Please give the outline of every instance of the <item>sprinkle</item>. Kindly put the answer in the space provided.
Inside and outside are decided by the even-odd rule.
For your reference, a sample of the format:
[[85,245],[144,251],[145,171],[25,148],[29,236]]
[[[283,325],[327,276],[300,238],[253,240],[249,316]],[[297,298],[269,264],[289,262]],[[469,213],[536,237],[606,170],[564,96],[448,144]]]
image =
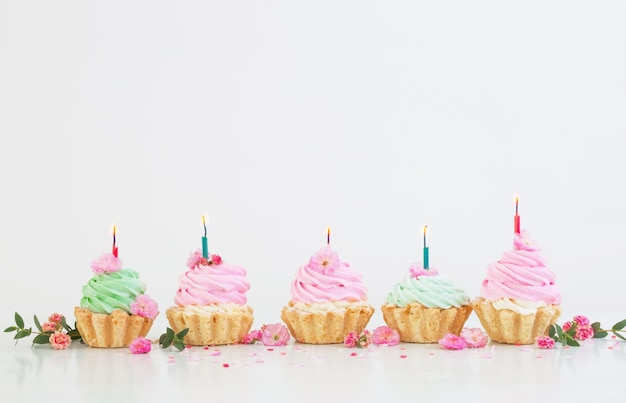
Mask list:
[[404,350],[407,348],[403,347],[400,347],[399,350]]
[[219,351],[214,351],[210,353],[209,352],[209,356],[220,356],[221,354],[221,352]]
[[204,346],[203,349],[205,350],[209,350],[209,347],[208,346]]
[[282,351],[284,352],[280,352],[280,355],[284,355],[282,356],[286,355],[286,352]]
[[229,364],[228,363],[224,363],[222,366],[225,368],[228,368],[229,366]]
[[542,357],[543,356],[537,355],[536,358],[541,359]]
[[436,354],[433,352],[427,354],[430,356],[434,356]]
[[192,348],[192,345],[185,345],[185,348],[190,349]]
[[616,339],[616,336],[614,335],[611,336],[612,339]]
[[352,352],[351,355],[351,356],[355,357],[353,356],[357,356],[357,353],[356,352]]
[[267,351],[274,351],[274,349],[272,348],[267,348]]
[[255,363],[264,363],[266,362],[262,359],[259,359],[255,360]]
[[403,355],[405,354],[399,356],[401,357],[399,358],[403,359],[407,358],[407,355]]

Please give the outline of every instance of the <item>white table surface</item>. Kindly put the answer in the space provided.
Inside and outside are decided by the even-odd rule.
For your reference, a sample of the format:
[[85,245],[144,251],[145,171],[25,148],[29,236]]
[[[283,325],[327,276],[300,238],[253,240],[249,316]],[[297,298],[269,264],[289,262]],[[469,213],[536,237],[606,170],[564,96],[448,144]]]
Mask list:
[[287,346],[270,348],[262,345],[237,345],[205,348],[196,347],[180,352],[170,349],[162,350],[154,343],[152,352],[135,356],[126,349],[97,349],[75,344],[65,351],[56,351],[47,346],[31,347],[28,339],[21,340],[17,347],[3,339],[0,347],[1,387],[3,397],[23,397],[30,401],[49,399],[53,401],[126,402],[137,401],[182,401],[197,398],[212,402],[221,401],[313,402],[328,401],[386,401],[397,398],[425,401],[564,401],[568,399],[624,397],[626,375],[626,343],[608,339],[587,341],[579,348],[541,350],[533,346],[514,346],[489,343],[486,348],[457,351],[442,350],[438,345],[401,344],[391,347],[372,346],[367,349],[351,349],[338,345],[306,345],[290,342]]

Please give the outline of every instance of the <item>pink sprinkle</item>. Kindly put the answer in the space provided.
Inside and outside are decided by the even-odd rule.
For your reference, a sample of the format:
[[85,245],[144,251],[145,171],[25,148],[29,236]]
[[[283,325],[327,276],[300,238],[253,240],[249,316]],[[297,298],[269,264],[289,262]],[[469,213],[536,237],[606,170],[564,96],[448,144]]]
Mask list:
[[272,348],[267,348],[267,351],[274,351],[274,349]]
[[208,346],[204,346],[203,349],[205,350],[209,350],[209,347]]
[[402,350],[405,350],[405,347],[401,347],[398,349]]
[[356,352],[352,352],[351,355],[351,356],[355,357],[353,356],[357,356],[357,353]]
[[209,352],[209,356],[220,356],[221,354],[221,352],[219,351],[215,351],[210,353]]
[[612,350],[614,347],[615,346],[609,346],[608,349]]
[[228,368],[229,366],[229,364],[228,363],[224,363],[223,366],[224,368]]
[[280,352],[280,355],[286,355],[286,352]]
[[401,360],[402,359],[407,358],[407,355],[400,355]]
[[616,336],[614,335],[611,336],[612,339],[616,339]]
[[492,356],[490,355],[486,354],[481,357],[484,359],[492,359]]
[[543,356],[537,355],[536,358],[541,359],[542,357]]
[[569,349],[570,347],[571,346],[567,345],[563,348],[565,349]]
[[185,345],[185,348],[190,349],[193,347],[190,345]]
[[256,361],[255,359],[255,363],[265,363],[265,361],[261,359],[257,359]]
[[434,356],[435,354],[436,353],[432,352],[427,355],[431,356]]
[[294,350],[302,350],[302,347],[297,345],[298,346],[294,346]]

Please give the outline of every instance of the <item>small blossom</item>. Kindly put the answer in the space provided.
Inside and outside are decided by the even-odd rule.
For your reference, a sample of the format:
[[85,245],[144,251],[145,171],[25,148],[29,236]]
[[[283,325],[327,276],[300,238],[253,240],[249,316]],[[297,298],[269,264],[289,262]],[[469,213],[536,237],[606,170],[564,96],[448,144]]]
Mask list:
[[148,296],[149,295],[141,294],[136,297],[135,301],[130,304],[130,309],[132,314],[148,318],[153,320],[158,314],[158,307],[157,303]]
[[574,315],[573,321],[577,323],[579,326],[583,326],[590,325],[590,322],[588,318],[582,315],[576,315],[575,317]]
[[140,354],[147,353],[151,351],[151,341],[141,336],[136,338],[130,343],[128,347],[130,351],[134,354]]
[[286,345],[290,338],[289,330],[283,325],[278,323],[276,324],[265,325],[261,328],[262,336],[262,341],[264,345],[271,346],[281,346]]
[[203,257],[202,252],[199,248],[197,250],[191,253],[186,264],[188,268],[193,269],[200,265],[205,266],[211,265],[208,259]]
[[593,328],[589,325],[578,325],[576,328],[574,337],[575,339],[583,341],[593,337],[594,336],[594,332]]
[[247,334],[246,335],[242,340],[242,344],[253,344],[257,341],[262,341],[262,332],[259,330],[253,330]]
[[94,273],[98,274],[115,272],[121,269],[122,265],[122,261],[111,253],[106,253],[93,261],[91,264],[91,268]]
[[338,257],[338,254],[331,249],[329,245],[317,251],[311,258],[309,262],[310,267],[314,270],[323,273],[331,272],[337,269],[340,265],[340,261]]
[[211,256],[211,263],[215,265],[218,265],[222,263],[222,259],[220,255],[214,254],[212,255]]
[[48,321],[42,324],[42,331],[45,332],[54,332],[56,329],[57,323]]
[[344,345],[349,348],[353,348],[357,346],[358,338],[356,332],[350,332],[345,336],[344,341]]
[[410,266],[409,271],[411,275],[412,276],[418,278],[416,277],[425,276],[434,276],[438,275],[438,271],[434,267],[430,267],[427,269],[424,268],[421,262],[415,262]]
[[487,344],[488,340],[487,334],[479,328],[464,328],[459,336],[465,340],[467,347],[472,348],[482,348]]
[[521,233],[516,233],[514,236],[514,241],[513,241],[515,249],[520,250],[531,251],[539,251],[541,250],[539,246],[536,242],[532,240],[530,233],[526,230],[522,230]]
[[63,350],[67,348],[71,343],[71,338],[68,334],[58,331],[56,331],[50,335],[49,341],[52,347],[57,350]]
[[398,344],[400,340],[400,337],[397,331],[386,326],[381,326],[374,329],[372,336],[372,342],[376,345],[383,345],[394,346]]
[[572,326],[574,322],[570,321],[566,321],[562,326],[562,330],[565,332],[567,332]]
[[536,339],[537,344],[540,349],[551,349],[555,346],[555,342],[551,337],[547,336],[541,336]]
[[460,350],[464,349],[467,345],[466,340],[461,337],[451,333],[447,333],[442,339],[440,339],[438,343],[447,349]]
[[49,322],[58,323],[63,319],[63,315],[58,313],[53,313],[53,314],[49,316],[48,320]]
[[371,342],[371,334],[368,330],[364,330],[359,337],[357,342],[357,346],[362,348],[366,348]]

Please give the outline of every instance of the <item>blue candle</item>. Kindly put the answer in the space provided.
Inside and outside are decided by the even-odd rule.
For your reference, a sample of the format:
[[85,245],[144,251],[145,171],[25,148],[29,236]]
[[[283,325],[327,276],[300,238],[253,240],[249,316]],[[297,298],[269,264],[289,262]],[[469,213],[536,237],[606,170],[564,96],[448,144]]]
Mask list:
[[427,230],[428,226],[426,224],[423,229],[423,265],[424,269],[428,269],[429,267],[429,248],[427,247],[426,238]]
[[206,222],[205,215],[202,215],[202,221],[204,229],[204,235],[202,238],[202,251],[203,257],[208,259],[209,255],[208,254],[208,244],[207,235]]

